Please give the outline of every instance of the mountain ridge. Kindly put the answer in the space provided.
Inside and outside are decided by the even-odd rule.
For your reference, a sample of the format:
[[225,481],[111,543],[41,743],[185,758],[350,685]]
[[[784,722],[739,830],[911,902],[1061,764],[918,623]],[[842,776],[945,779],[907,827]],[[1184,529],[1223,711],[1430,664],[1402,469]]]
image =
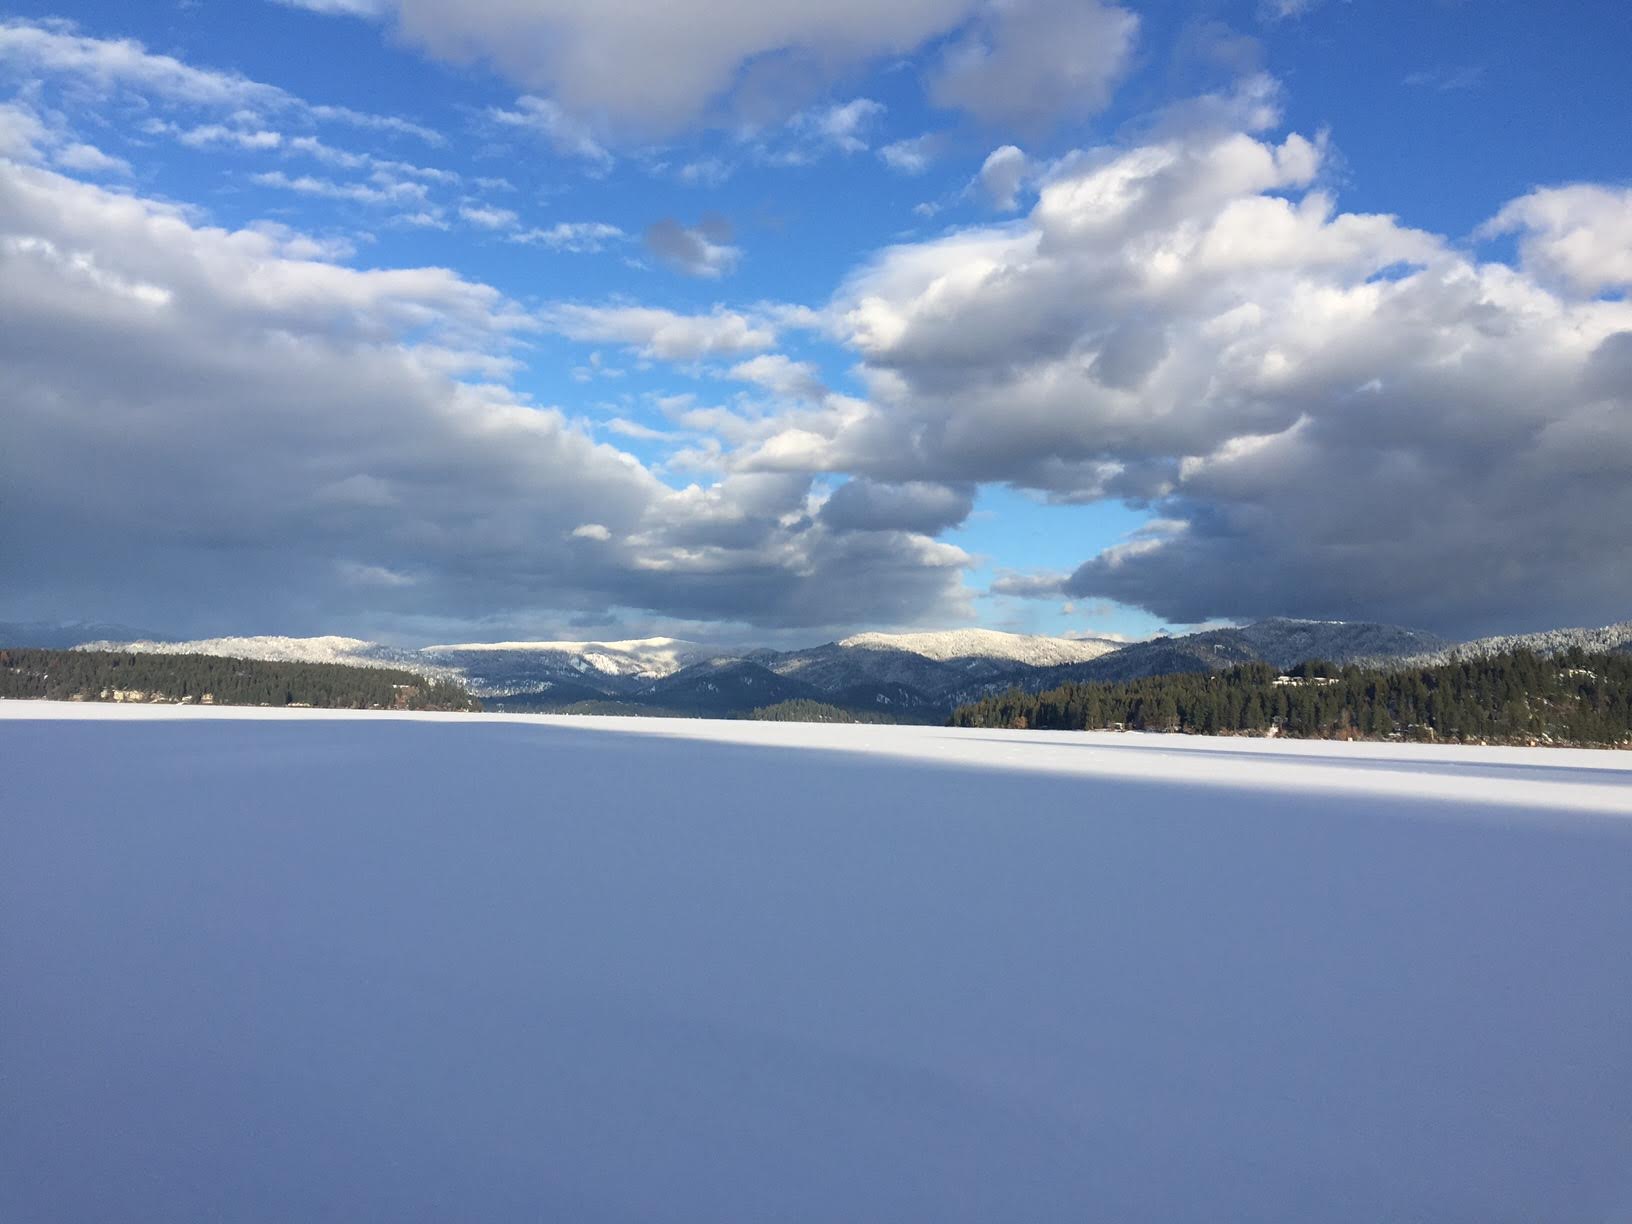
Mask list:
[[407,669],[434,679],[457,679],[492,708],[543,710],[601,707],[734,716],[783,701],[806,700],[913,721],[933,721],[960,705],[1012,688],[1039,693],[1065,682],[1130,680],[1153,675],[1216,671],[1242,663],[1263,662],[1284,670],[1311,658],[1355,666],[1431,666],[1461,654],[1495,654],[1521,648],[1548,655],[1573,647],[1632,650],[1632,620],[1597,628],[1549,630],[1454,643],[1425,631],[1364,621],[1326,621],[1276,617],[1242,625],[1124,643],[1102,638],[1059,638],[972,628],[902,633],[865,632],[804,649],[730,649],[664,636],[606,641],[519,641],[439,644],[411,650],[339,635],[311,637],[226,637],[185,641],[90,642],[77,647],[148,653],[215,654],[249,659],[340,663]]

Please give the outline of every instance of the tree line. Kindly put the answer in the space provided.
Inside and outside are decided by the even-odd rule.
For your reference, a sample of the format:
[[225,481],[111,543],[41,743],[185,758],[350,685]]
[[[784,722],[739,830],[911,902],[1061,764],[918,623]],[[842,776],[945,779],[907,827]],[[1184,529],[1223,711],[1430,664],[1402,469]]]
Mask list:
[[897,721],[886,715],[843,707],[807,698],[794,698],[770,705],[756,708],[743,717],[751,720],[817,723],[848,723],[889,724]]
[[1575,647],[1546,658],[1526,650],[1405,669],[1341,667],[1322,661],[1307,661],[1283,675],[1267,663],[1249,663],[1210,673],[1171,674],[1124,681],[1070,683],[1042,693],[1011,691],[959,707],[950,720],[953,726],[1074,730],[1118,728],[1210,734],[1277,734],[1305,738],[1401,738],[1429,741],[1632,746],[1632,652],[1590,653]]
[[88,701],[137,701],[262,706],[308,706],[319,708],[431,710],[480,710],[480,703],[458,684],[430,679],[404,670],[360,667],[339,664],[248,660],[206,655],[133,653],[110,651],[69,651],[0,648],[0,697]]

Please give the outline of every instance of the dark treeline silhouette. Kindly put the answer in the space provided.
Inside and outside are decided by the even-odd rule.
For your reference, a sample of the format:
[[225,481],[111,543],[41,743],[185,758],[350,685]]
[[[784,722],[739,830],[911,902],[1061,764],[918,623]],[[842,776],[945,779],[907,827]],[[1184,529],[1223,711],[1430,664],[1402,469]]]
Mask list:
[[430,679],[407,671],[320,663],[256,661],[204,655],[49,650],[0,648],[0,698],[38,698],[91,701],[108,700],[207,703],[226,705],[279,706],[301,705],[323,708],[433,710],[479,710],[481,705],[459,685]]
[[1245,664],[1214,673],[1164,675],[1121,682],[1075,683],[1033,695],[1015,690],[960,707],[950,719],[953,726],[1074,730],[1116,728],[1213,734],[1276,734],[1312,738],[1396,737],[1443,741],[1632,746],[1632,653],[1588,653],[1573,647],[1549,658],[1522,651],[1410,669],[1362,669],[1309,660],[1283,675],[1266,663]]

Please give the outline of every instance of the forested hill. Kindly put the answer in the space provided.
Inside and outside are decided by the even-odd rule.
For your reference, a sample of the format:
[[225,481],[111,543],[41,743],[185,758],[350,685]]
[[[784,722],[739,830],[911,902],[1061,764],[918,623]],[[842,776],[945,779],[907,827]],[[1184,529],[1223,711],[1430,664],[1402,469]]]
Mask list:
[[1632,655],[1622,652],[1590,653],[1574,648],[1546,659],[1526,650],[1408,669],[1341,667],[1317,661],[1303,663],[1284,676],[1267,663],[1249,663],[1213,673],[1164,675],[1120,682],[1072,683],[1039,694],[1012,691],[960,707],[951,718],[954,726],[1077,730],[1115,728],[1215,734],[1278,734],[1310,738],[1403,738],[1430,741],[1613,746],[1632,747]]
[[480,710],[480,704],[461,686],[394,669],[315,663],[262,661],[189,654],[171,655],[109,651],[0,649],[0,698],[41,699],[363,709],[435,710]]

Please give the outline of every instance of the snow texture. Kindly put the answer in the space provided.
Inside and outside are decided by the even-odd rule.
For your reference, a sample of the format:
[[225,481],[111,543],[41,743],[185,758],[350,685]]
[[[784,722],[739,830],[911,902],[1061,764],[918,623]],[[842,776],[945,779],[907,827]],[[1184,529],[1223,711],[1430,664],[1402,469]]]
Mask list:
[[379,715],[0,702],[0,1219],[23,1221],[869,1221],[1184,1222],[1603,1221],[1632,1219],[1632,754],[661,720]]

